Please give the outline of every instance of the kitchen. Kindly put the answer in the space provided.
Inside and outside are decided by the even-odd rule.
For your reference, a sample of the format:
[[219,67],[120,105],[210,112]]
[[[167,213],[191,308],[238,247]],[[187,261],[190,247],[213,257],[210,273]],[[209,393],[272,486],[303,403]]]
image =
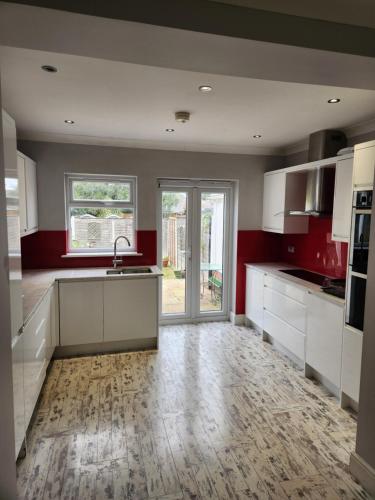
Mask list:
[[[4,7],[0,48],[4,148],[10,272],[10,307],[2,303],[12,320],[12,431],[9,436],[16,457],[18,498],[297,498],[372,498],[372,440],[368,438],[366,401],[371,402],[371,389],[366,381],[368,314],[365,305],[372,293],[370,227],[375,156],[374,93],[363,72],[362,87],[331,81],[306,83],[278,72],[278,79],[185,68],[146,63],[117,61],[92,46],[78,53],[57,44],[70,37],[52,35],[57,26],[66,26],[78,47],[73,19],[78,16],[83,25],[114,33],[126,23],[141,35],[155,26],[17,4]],[[40,26],[48,20],[47,38],[24,31],[30,17]],[[17,18],[20,32],[8,29]]]

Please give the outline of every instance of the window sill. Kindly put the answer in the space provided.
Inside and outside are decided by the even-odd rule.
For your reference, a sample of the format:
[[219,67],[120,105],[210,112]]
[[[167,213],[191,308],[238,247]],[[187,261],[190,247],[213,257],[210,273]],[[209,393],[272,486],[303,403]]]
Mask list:
[[[114,256],[113,252],[86,252],[88,253],[80,252],[71,252],[73,253],[68,253],[60,256],[63,258],[67,258],[98,257],[112,257]],[[118,252],[117,255],[119,257],[142,256],[143,256],[143,254],[135,251],[133,252]]]

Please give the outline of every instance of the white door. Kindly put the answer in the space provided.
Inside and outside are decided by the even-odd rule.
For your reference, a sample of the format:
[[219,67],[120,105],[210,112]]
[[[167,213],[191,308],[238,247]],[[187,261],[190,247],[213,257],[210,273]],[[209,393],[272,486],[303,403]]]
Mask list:
[[160,181],[159,196],[158,259],[163,272],[161,300],[161,317],[164,321],[228,319],[229,273],[229,261],[232,187],[230,182],[225,183],[202,181],[172,181]]

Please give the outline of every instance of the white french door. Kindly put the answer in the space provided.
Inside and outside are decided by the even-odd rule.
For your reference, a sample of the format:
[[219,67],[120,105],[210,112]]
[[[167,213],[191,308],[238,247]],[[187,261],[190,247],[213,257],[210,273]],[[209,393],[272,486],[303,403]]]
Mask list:
[[158,255],[159,265],[163,271],[161,298],[161,318],[162,322],[175,321],[187,321],[221,319],[227,319],[229,315],[228,307],[230,276],[230,232],[232,208],[232,188],[230,182],[199,181],[189,180],[159,180],[159,194]]

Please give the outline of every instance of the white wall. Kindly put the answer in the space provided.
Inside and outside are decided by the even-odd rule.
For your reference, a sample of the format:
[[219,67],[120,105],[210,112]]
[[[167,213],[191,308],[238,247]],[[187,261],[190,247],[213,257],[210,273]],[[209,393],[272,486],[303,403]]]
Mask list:
[[138,229],[145,230],[156,229],[156,203],[157,177],[164,177],[218,179],[228,179],[239,180],[239,198],[238,229],[261,229],[262,205],[263,173],[268,170],[273,170],[282,166],[283,157],[187,152],[124,148],[25,141],[21,141],[18,148],[37,162],[39,225],[40,230],[63,230],[65,226],[64,189],[64,172],[137,175],[138,179]]

